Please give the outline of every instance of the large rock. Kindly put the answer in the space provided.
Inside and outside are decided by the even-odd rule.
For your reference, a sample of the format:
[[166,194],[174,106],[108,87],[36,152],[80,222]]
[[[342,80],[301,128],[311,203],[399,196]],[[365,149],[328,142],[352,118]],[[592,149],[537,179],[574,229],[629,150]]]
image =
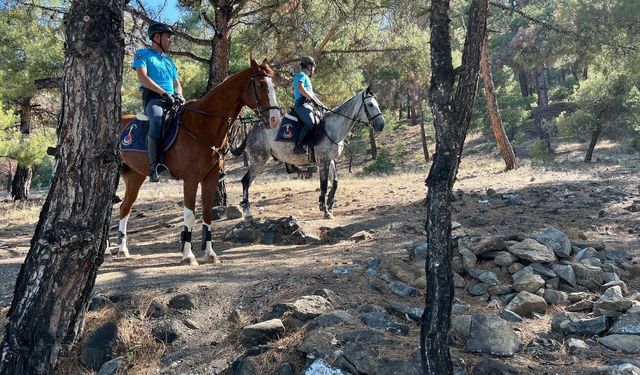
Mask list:
[[322,315],[317,317],[310,322],[308,329],[310,331],[320,328],[333,326],[340,325],[356,325],[358,320],[354,317],[345,310],[334,310],[327,314]]
[[619,317],[608,332],[608,334],[627,334],[640,335],[640,314],[626,314]]
[[506,321],[494,315],[484,314],[475,314],[471,317],[470,332],[467,344],[467,351],[502,356],[513,356],[518,347],[518,339],[510,324]]
[[600,344],[612,350],[620,350],[626,353],[640,353],[640,335],[627,335],[615,334],[603,337],[599,339]]
[[570,285],[575,288],[577,286],[576,277],[572,267],[569,265],[554,264],[552,268],[554,272],[558,275],[558,277],[566,282]]
[[110,321],[92,331],[87,333],[80,345],[80,360],[85,366],[94,370],[99,370],[104,363],[112,359],[112,354],[122,352],[124,348],[122,340],[119,337],[119,332],[116,323]]
[[521,242],[513,245],[508,248],[509,252],[518,258],[532,262],[548,263],[557,261],[556,254],[546,246],[531,238],[527,238]]
[[573,323],[582,320],[587,319],[587,314],[582,313],[570,312],[561,312],[555,315],[551,323],[551,327],[552,331],[565,335],[568,326]]
[[495,237],[490,237],[484,238],[478,242],[470,246],[470,250],[476,255],[481,255],[488,252],[493,251],[501,251],[506,250],[505,242],[503,238],[498,236],[493,236]]
[[473,368],[471,375],[521,375],[522,373],[516,369],[507,364],[501,362],[491,358],[487,358],[479,361]]
[[513,289],[517,291],[526,291],[531,293],[535,293],[539,289],[545,285],[544,279],[540,276],[536,274],[526,274],[515,280],[512,285]]
[[568,297],[567,293],[560,291],[549,289],[544,289],[543,297],[548,304],[555,305],[564,305],[568,304]]
[[471,320],[471,315],[455,315],[452,316],[450,332],[449,333],[450,337],[456,344],[461,345],[465,345],[468,340],[470,332]]
[[180,325],[174,320],[165,320],[167,321],[162,321],[155,325],[152,329],[152,335],[159,341],[166,343],[171,343],[177,340],[181,336],[181,332]]
[[397,333],[403,335],[407,335],[410,329],[409,326],[398,323],[393,316],[386,312],[371,312],[362,314],[362,320],[364,324],[370,327],[383,330]]
[[512,265],[518,258],[516,257],[512,254],[507,251],[501,251],[496,254],[494,261],[497,265],[504,267],[508,267]]
[[559,230],[553,227],[551,227],[546,229],[542,232],[532,234],[531,237],[543,244],[554,252],[558,257],[563,258],[569,258],[571,255],[571,243],[569,239],[566,234]]
[[591,319],[581,319],[570,323],[565,327],[564,332],[566,334],[572,334],[588,336],[598,335],[606,330],[607,326],[606,322],[606,318],[603,316],[599,316]]
[[332,310],[333,308],[332,304],[324,297],[317,295],[307,295],[309,296],[304,296],[293,302],[275,305],[273,309],[273,313],[275,317],[282,317],[286,315],[291,315],[297,319],[303,321],[311,320]]
[[246,326],[242,328],[240,336],[241,342],[248,347],[267,343],[268,342],[279,338],[285,333],[285,327],[280,319],[273,319],[269,320]]
[[571,240],[571,245],[579,248],[582,249],[590,247],[598,251],[604,250],[605,249],[605,245],[603,241],[592,240],[572,239]]
[[522,316],[530,316],[534,313],[545,313],[548,305],[547,304],[543,297],[524,291],[522,291],[515,296],[505,307],[506,310],[512,311]]
[[594,304],[594,312],[598,314],[608,316],[612,315],[607,312],[624,312],[632,306],[633,302],[630,300],[623,297],[621,289],[619,286],[615,286],[608,289],[603,294]]
[[596,291],[603,284],[602,269],[598,267],[586,265],[586,264],[576,262],[571,264],[573,270],[576,278],[576,283],[581,286],[588,288],[589,290]]

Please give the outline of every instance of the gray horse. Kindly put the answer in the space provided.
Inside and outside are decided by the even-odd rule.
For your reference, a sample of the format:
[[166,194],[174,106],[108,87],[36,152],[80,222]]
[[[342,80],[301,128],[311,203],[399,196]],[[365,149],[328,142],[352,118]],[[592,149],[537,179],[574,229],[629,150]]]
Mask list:
[[[363,122],[369,125],[377,132],[382,131],[385,125],[385,120],[374,96],[369,87],[364,91],[359,93],[336,108],[326,113],[322,130],[325,134],[321,141],[314,148],[316,162],[319,168],[320,186],[319,209],[324,213],[324,218],[333,218],[332,209],[334,202],[334,198],[338,183],[338,177],[336,172],[335,159],[342,153],[344,146],[343,141],[357,122]],[[249,188],[253,180],[263,171],[270,156],[283,162],[295,165],[305,165],[309,163],[307,155],[301,155],[293,153],[294,143],[275,141],[277,129],[267,129],[262,126],[255,126],[249,132],[244,143],[246,150],[249,168],[242,179],[243,191],[243,200],[241,204],[244,216],[247,220],[253,217],[250,209],[249,196]],[[328,181],[331,175],[331,190],[327,196]]]

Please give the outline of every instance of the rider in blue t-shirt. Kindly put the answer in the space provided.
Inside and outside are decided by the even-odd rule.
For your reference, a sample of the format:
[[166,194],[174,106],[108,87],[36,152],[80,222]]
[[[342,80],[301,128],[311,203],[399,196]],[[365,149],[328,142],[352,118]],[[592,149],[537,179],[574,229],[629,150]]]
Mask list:
[[182,94],[182,88],[178,76],[177,69],[172,59],[165,53],[170,45],[173,32],[171,27],[162,23],[154,23],[149,26],[147,33],[152,42],[152,47],[136,51],[132,67],[136,72],[141,85],[143,104],[146,113],[149,118],[148,147],[148,152],[150,163],[149,177],[151,182],[159,182],[158,169],[163,112],[167,109],[172,107],[174,103],[184,104],[185,100]]
[[313,105],[323,108],[327,108],[317,97],[314,93],[310,78],[314,73],[316,64],[313,58],[308,56],[302,58],[300,62],[301,70],[295,74],[293,81],[294,104],[294,108],[300,119],[303,125],[295,145],[294,153],[299,154],[307,154],[304,145],[305,139],[308,133],[314,127]]

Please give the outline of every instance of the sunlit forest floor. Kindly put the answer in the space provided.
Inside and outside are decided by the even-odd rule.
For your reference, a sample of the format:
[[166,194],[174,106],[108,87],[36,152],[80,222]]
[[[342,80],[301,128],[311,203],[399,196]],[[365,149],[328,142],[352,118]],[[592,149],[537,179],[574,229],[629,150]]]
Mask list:
[[[393,298],[413,307],[424,307],[424,290],[412,299],[382,294],[371,289],[361,270],[343,274],[332,272],[337,267],[351,267],[378,256],[383,262],[408,259],[407,246],[425,238],[424,231],[426,188],[424,182],[429,166],[424,161],[417,131],[411,127],[409,136],[403,136],[409,146],[404,160],[395,160],[397,172],[381,175],[362,175],[363,163],[357,164],[353,173],[346,173],[346,159],[339,164],[341,176],[333,220],[326,220],[317,207],[318,185],[317,174],[306,180],[286,173],[282,164],[272,162],[267,172],[256,180],[251,191],[254,215],[260,220],[294,216],[305,233],[319,236],[329,228],[341,227],[346,239],[330,244],[282,245],[245,244],[223,241],[224,235],[243,219],[216,221],[213,235],[214,247],[223,265],[180,266],[179,238],[182,222],[181,182],[171,181],[144,185],[129,222],[130,259],[117,259],[107,255],[97,280],[96,293],[109,296],[124,295],[127,303],[116,303],[118,319],[128,322],[129,342],[146,349],[131,355],[129,373],[208,374],[225,368],[244,351],[238,340],[238,332],[244,322],[257,321],[276,304],[290,301],[320,288],[331,289],[347,301],[345,309],[350,310],[366,304],[387,305]],[[457,237],[483,237],[491,235],[527,234],[553,226],[572,236],[604,241],[608,248],[625,250],[640,257],[640,213],[628,208],[640,202],[639,154],[625,144],[605,140],[597,147],[592,164],[581,163],[585,144],[557,144],[555,162],[537,165],[523,156],[521,168],[506,173],[494,147],[470,135],[454,189],[453,220],[461,225],[453,231]],[[46,193],[36,191],[30,201],[14,203],[5,198],[0,205],[0,306],[5,313],[11,301],[14,281],[27,250]],[[148,333],[155,321],[142,313],[152,300],[165,302],[177,293],[189,293],[197,301],[194,309],[172,315],[175,319],[189,319],[198,328],[185,330],[179,339],[166,347],[154,344]],[[578,374],[624,354],[600,350],[577,363],[571,361],[569,354],[562,351],[552,360],[542,360],[522,350],[512,357],[500,359],[526,371],[537,373]],[[557,310],[550,309],[543,319],[528,319],[517,325],[522,348],[550,331],[550,319]],[[227,166],[227,186],[230,205],[237,205],[241,199],[242,159],[232,157]],[[391,358],[418,355],[420,326],[410,322],[411,328],[402,348],[390,348],[382,354]],[[274,343],[280,349],[278,358],[262,358],[265,374],[281,361],[290,361],[301,339],[300,335]],[[483,302],[461,293],[457,301],[469,304],[472,312],[499,311],[501,307],[494,302]],[[452,346],[453,355],[464,359],[468,371],[483,356],[466,352],[464,348]],[[72,358],[64,363],[64,371],[92,373]],[[89,314],[88,328],[113,315],[104,312]],[[113,212],[111,238],[114,244],[118,221],[116,205]],[[194,231],[195,256],[201,256],[198,224]],[[397,144],[398,134],[381,139],[380,147]],[[367,230],[367,239],[359,242],[349,241],[350,235]],[[640,290],[640,277],[636,275],[626,283],[631,290]],[[240,322],[231,322],[227,319],[237,309],[246,319]]]

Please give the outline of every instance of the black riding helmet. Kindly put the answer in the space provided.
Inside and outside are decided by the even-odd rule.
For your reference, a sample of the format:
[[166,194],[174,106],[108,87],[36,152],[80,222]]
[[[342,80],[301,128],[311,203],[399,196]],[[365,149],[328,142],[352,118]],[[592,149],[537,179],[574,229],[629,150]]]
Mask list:
[[167,33],[174,34],[174,32],[172,28],[168,25],[163,23],[154,23],[149,26],[147,31],[149,39],[153,40],[153,38],[154,34],[159,33]]
[[308,65],[310,65],[315,66],[316,64],[314,59],[310,56],[304,56],[306,57],[302,57],[300,63],[301,67],[304,68]]

